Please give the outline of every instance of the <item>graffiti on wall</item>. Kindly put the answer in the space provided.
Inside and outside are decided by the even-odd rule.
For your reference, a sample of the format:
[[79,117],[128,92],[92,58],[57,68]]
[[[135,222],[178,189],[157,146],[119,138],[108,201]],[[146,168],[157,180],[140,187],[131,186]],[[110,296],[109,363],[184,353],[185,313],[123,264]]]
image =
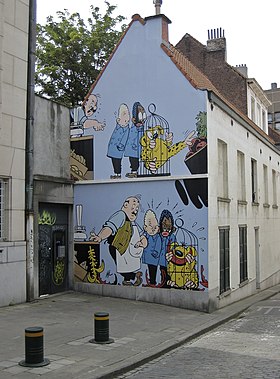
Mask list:
[[40,213],[39,214],[38,221],[39,225],[49,225],[51,226],[55,224],[56,222],[56,215],[54,214],[52,214],[48,211],[44,210]]

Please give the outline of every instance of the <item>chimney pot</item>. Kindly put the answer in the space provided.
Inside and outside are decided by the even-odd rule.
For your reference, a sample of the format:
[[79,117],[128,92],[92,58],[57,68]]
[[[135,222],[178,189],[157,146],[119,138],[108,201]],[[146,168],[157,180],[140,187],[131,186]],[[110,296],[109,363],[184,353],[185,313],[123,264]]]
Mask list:
[[226,40],[224,36],[224,31],[221,27],[216,29],[211,29],[210,31],[208,30],[207,50],[209,52],[217,52],[219,51],[224,53],[224,59],[226,62]]
[[162,12],[161,11],[162,0],[153,0],[153,2],[155,6],[156,11],[156,15],[158,15]]
[[236,65],[236,67],[237,71],[243,75],[244,77],[248,78],[248,69],[246,65],[247,64],[239,64],[241,65]]

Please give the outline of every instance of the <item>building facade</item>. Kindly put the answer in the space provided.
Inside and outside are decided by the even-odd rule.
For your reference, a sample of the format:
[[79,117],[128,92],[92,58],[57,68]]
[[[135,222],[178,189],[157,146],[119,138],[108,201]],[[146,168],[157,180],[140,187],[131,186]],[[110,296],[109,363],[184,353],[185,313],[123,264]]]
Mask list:
[[26,257],[25,222],[25,142],[26,120],[27,81],[28,49],[29,7],[29,0],[0,0],[0,158],[0,259],[0,280],[1,288],[0,305],[5,305],[23,302],[26,300]]
[[[75,208],[74,261],[75,288],[105,295],[124,297],[207,311],[211,311],[279,282],[279,261],[276,247],[279,242],[276,231],[279,226],[278,196],[279,186],[279,152],[268,135],[265,122],[268,100],[257,83],[225,64],[225,50],[222,54],[224,71],[230,70],[234,78],[240,78],[240,93],[231,94],[198,65],[168,42],[168,18],[162,15],[144,18],[136,14],[102,73],[89,92],[81,109],[72,138],[92,137],[92,154],[93,180],[82,180],[75,183],[74,196]],[[260,107],[259,124],[251,103],[252,96]],[[145,46],[144,52],[139,50],[139,46]]]
[[280,88],[277,87],[277,83],[272,83],[271,85],[271,89],[265,91],[266,95],[267,96],[271,103],[271,104],[268,109],[268,122],[270,127],[275,130],[279,132],[280,130]]
[[33,298],[67,290],[73,286],[73,223],[72,219],[73,209],[73,183],[70,173],[70,149],[69,132],[70,120],[68,108],[45,98],[35,96],[33,148],[34,147],[33,185],[34,229],[34,258],[32,274],[29,285]]

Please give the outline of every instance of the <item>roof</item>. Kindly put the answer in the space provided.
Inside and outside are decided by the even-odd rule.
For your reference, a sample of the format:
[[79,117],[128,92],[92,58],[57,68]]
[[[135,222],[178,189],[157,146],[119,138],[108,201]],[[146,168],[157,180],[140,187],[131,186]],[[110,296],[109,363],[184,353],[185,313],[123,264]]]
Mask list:
[[218,97],[229,107],[245,121],[255,130],[273,144],[275,144],[274,140],[271,138],[249,118],[223,96],[209,79],[194,65],[186,58],[184,54],[177,50],[172,44],[163,42],[161,46],[163,50],[169,56],[172,61],[195,89],[211,91]]
[[[211,91],[218,97],[247,123],[270,142],[275,145],[275,141],[271,138],[249,118],[231,103],[223,96],[209,79],[178,50],[169,42],[163,41],[161,47],[165,53],[169,56],[171,60],[195,89]],[[132,15],[132,19],[127,28],[120,39],[118,43],[115,47],[111,55],[106,64],[99,74],[96,80],[91,87],[88,93],[83,102],[84,103],[92,92],[107,66],[113,57],[115,53],[125,36],[128,32],[131,26],[135,21],[139,21],[143,26],[150,17],[144,19],[138,14]],[[162,17],[165,17],[166,21],[171,21],[163,15],[159,15]]]

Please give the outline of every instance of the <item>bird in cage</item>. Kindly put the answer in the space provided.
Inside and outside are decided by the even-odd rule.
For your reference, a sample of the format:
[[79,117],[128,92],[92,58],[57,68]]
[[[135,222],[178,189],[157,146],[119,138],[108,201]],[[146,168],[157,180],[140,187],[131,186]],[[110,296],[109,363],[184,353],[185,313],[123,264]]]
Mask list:
[[164,130],[159,124],[155,126],[147,129],[144,134],[140,140],[140,143],[142,147],[141,152],[141,159],[144,163],[145,168],[153,174],[157,172],[159,168],[163,166],[169,159],[177,154],[186,147],[192,145],[191,140],[195,133],[195,131],[193,131],[187,135],[187,137],[182,141],[172,144],[173,136],[170,132],[165,139]]
[[198,255],[196,250],[194,246],[184,246],[184,244],[179,244],[176,242],[172,242],[168,247],[168,251],[166,255],[167,263],[167,272],[170,278],[167,284],[174,288],[189,289],[197,289],[199,284],[199,280],[197,271],[195,267],[196,265],[196,261],[195,257]]

